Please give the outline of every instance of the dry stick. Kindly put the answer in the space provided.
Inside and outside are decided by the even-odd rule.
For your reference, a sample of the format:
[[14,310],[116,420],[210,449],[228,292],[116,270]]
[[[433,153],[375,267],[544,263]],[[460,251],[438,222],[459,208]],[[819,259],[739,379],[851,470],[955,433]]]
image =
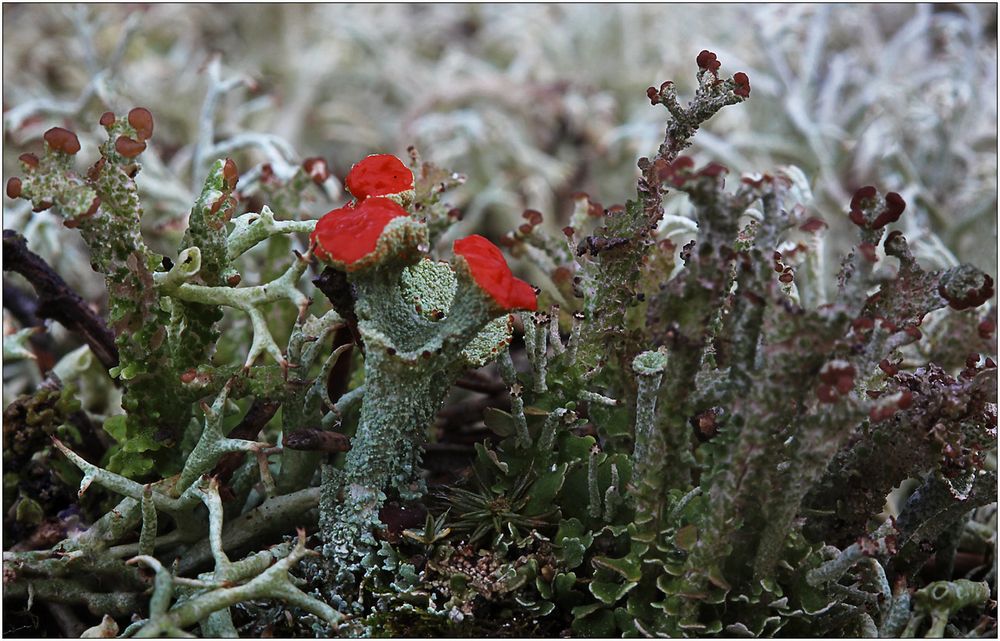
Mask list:
[[[256,397],[241,422],[232,430],[228,437],[236,439],[255,440],[260,431],[274,415],[280,406],[280,401],[272,401]],[[226,484],[245,459],[245,452],[232,452],[222,456],[210,474],[218,479],[221,485]]]
[[31,283],[39,297],[38,316],[58,321],[70,330],[81,335],[105,368],[109,369],[118,365],[119,357],[114,335],[100,316],[90,309],[84,300],[39,256],[28,249],[25,238],[13,230],[3,230],[3,270],[19,273]]
[[492,378],[481,372],[475,371],[469,371],[454,384],[460,388],[492,395],[496,395],[507,392],[507,387],[500,381]]

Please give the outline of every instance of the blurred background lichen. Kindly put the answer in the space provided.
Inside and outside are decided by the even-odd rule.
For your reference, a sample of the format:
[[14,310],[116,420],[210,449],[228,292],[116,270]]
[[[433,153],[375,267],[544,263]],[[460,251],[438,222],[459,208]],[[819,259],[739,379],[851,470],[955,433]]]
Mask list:
[[[176,203],[188,203],[192,194],[167,180],[188,167],[198,133],[209,64],[217,55],[226,76],[242,75],[244,82],[219,98],[218,133],[269,132],[273,153],[296,151],[329,159],[334,175],[342,177],[355,159],[378,150],[400,153],[413,143],[441,167],[461,167],[469,179],[454,199],[467,218],[455,235],[474,229],[498,234],[512,227],[525,207],[568,217],[574,192],[585,191],[612,203],[627,199],[636,156],[655,145],[661,134],[660,115],[641,97],[651,78],[678,78],[680,92],[693,89],[681,70],[694,53],[707,47],[754,79],[754,100],[745,108],[724,113],[699,134],[698,163],[711,157],[738,171],[793,163],[812,179],[818,213],[835,223],[834,233],[848,230],[839,209],[856,187],[876,182],[898,192],[921,213],[908,219],[906,232],[918,255],[941,264],[969,260],[985,266],[996,264],[997,93],[996,7],[991,5],[756,5],[752,6],[538,5],[293,5],[257,6],[161,5],[12,5],[4,8],[4,173],[11,176],[20,150],[61,117],[95,121],[101,111],[139,104],[156,105],[161,181],[139,181],[141,189],[173,192]],[[27,235],[47,259],[60,247],[70,264],[79,259],[80,242],[41,216]],[[24,210],[4,208],[8,226],[29,226]],[[182,210],[153,212],[148,225],[168,225]],[[81,273],[74,285],[97,294],[100,280]]]

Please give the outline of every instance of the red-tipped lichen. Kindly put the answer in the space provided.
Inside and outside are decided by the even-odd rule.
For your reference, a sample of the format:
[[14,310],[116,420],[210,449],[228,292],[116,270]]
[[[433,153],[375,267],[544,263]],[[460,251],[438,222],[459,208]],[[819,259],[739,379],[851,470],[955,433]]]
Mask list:
[[128,114],[128,121],[135,131],[141,142],[152,137],[154,123],[152,115],[148,109],[141,107],[135,107]]
[[353,166],[346,179],[345,183],[348,190],[360,201],[370,197],[384,196],[396,194],[414,189],[414,180],[412,172],[395,156],[388,154],[370,155]]
[[348,267],[368,256],[377,249],[378,241],[386,225],[395,218],[407,215],[406,211],[398,204],[386,198],[370,198],[356,205],[349,205],[330,211],[317,224],[310,238],[315,247],[315,254],[322,260]]
[[477,285],[495,302],[504,310],[537,310],[537,300],[534,288],[526,282],[514,277],[501,252],[493,243],[478,234],[454,241],[453,250],[455,254],[465,259],[471,274]]
[[79,140],[75,133],[61,127],[53,127],[45,132],[43,138],[51,149],[71,155],[76,154],[81,148]]

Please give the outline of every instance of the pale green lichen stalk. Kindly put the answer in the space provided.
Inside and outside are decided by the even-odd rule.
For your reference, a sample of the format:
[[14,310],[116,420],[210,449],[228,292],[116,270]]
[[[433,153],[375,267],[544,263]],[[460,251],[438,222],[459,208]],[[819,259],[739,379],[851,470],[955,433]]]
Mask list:
[[[329,503],[321,519],[326,554],[340,570],[351,569],[376,544],[375,533],[382,525],[377,514],[388,494],[405,502],[420,499],[425,489],[417,471],[421,452],[430,425],[445,396],[459,375],[468,368],[482,366],[497,357],[511,340],[509,316],[487,299],[461,262],[455,265],[424,259],[408,265],[409,248],[425,242],[424,227],[408,219],[387,227],[379,240],[377,252],[387,257],[373,266],[348,273],[355,292],[358,326],[365,348],[365,383],[357,431],[342,471],[324,481],[327,495],[338,493],[339,501]],[[400,233],[401,228],[413,230]]]

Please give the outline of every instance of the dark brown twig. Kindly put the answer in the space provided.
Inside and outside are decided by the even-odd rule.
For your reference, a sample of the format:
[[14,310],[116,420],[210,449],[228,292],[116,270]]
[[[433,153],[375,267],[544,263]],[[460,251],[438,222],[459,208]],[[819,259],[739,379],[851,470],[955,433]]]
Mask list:
[[498,379],[494,379],[485,374],[475,371],[471,371],[466,373],[456,382],[456,386],[467,390],[479,392],[491,395],[497,395],[507,390],[506,385]]
[[13,230],[3,230],[3,270],[19,273],[31,283],[40,298],[36,313],[40,317],[58,321],[70,330],[81,335],[101,363],[109,369],[118,365],[119,357],[114,336],[102,318],[92,310],[42,258],[28,249],[25,238]]
[[327,266],[322,273],[312,283],[329,299],[334,309],[346,322],[355,343],[363,350],[363,343],[357,326],[358,320],[354,307],[355,303],[353,291],[345,273]]
[[[228,434],[229,438],[252,440],[256,439],[259,432],[275,414],[281,403],[277,401],[272,401],[256,398],[239,424]],[[225,485],[231,479],[232,475],[239,467],[245,457],[245,452],[231,452],[221,457],[211,474],[217,478],[221,485]]]

